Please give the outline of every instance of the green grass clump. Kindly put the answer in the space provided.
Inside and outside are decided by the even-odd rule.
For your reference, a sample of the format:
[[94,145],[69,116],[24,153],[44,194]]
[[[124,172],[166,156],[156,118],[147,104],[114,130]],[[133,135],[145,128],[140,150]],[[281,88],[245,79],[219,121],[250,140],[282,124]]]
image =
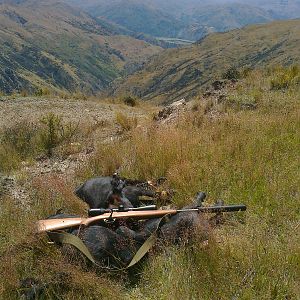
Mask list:
[[237,80],[241,78],[241,74],[239,70],[235,67],[233,66],[231,67],[224,72],[222,76],[223,79],[233,80]]
[[38,125],[31,122],[25,120],[17,123],[9,127],[4,128],[1,133],[0,146],[0,171],[5,173],[17,168],[20,165],[21,161],[29,159],[34,157],[38,152],[37,140],[38,132]]
[[288,68],[279,67],[274,69],[273,74],[274,72],[274,74],[270,82],[271,82],[271,89],[275,90],[279,90],[288,89],[286,88],[292,87],[300,83],[300,70],[299,66],[295,65]]
[[137,106],[138,103],[136,98],[132,96],[124,96],[122,99],[122,100],[124,103],[125,104],[129,106],[133,107]]

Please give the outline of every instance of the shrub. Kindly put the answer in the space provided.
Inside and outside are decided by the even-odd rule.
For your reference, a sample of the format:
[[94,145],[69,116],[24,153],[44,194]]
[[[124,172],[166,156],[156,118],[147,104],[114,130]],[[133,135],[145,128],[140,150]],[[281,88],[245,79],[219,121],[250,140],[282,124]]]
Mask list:
[[134,107],[137,105],[137,99],[131,96],[126,96],[122,99],[124,103],[125,104],[129,106]]
[[237,80],[241,78],[241,74],[240,73],[236,67],[231,67],[224,73],[223,74],[222,78],[224,79],[233,80]]
[[46,88],[38,88],[35,92],[35,96],[40,97],[44,96],[48,96],[50,95],[50,91],[49,89],[45,87]]

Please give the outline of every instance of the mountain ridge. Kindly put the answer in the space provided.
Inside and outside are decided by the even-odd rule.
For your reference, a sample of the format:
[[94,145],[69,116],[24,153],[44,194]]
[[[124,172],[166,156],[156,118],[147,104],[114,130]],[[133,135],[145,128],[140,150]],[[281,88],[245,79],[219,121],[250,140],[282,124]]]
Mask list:
[[104,19],[109,20],[130,30],[137,33],[143,32],[154,37],[175,38],[195,41],[212,32],[222,32],[252,24],[265,23],[278,19],[287,19],[300,17],[300,1],[295,0],[291,1],[287,1],[288,5],[281,5],[276,1],[272,0],[267,3],[264,1],[224,0],[202,1],[201,2],[192,0],[180,1],[167,1],[148,0],[144,1],[138,0],[121,0],[107,1],[99,0],[87,1],[83,4],[77,0],[65,0],[75,5],[82,6],[88,12],[96,17],[100,16]]

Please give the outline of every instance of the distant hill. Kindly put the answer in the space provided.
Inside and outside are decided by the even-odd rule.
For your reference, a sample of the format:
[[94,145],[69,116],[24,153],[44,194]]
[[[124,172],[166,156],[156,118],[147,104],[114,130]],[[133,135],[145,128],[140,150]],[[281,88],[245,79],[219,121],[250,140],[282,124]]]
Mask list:
[[234,3],[235,4],[215,5],[211,5],[192,10],[188,15],[182,17],[187,23],[187,21],[204,25],[216,32],[222,32],[234,29],[243,27],[250,24],[259,23],[265,23],[269,22],[273,20],[271,14],[264,10],[250,5]]
[[196,95],[199,91],[213,80],[219,78],[228,69],[233,66],[238,68],[245,67],[256,67],[269,66],[279,64],[287,65],[296,63],[300,63],[300,20],[291,20],[289,21],[279,21],[264,25],[252,25],[245,28],[224,33],[217,33],[209,35],[197,44],[180,49],[167,50],[156,56],[141,70],[130,76],[117,86],[115,86],[114,94],[133,94],[138,96],[145,100],[150,100],[160,102],[171,102],[179,99],[183,97],[190,97]]
[[[300,0],[267,0],[269,1],[261,0],[251,0],[251,4],[261,8],[268,12],[276,19],[285,19],[296,18],[300,18]],[[249,1],[247,0],[240,0],[240,2],[249,3]]]
[[149,34],[153,37],[174,38],[195,41],[202,38],[212,32],[222,32],[241,27],[251,24],[264,23],[279,19],[287,19],[300,17],[300,0],[274,0],[266,1],[254,0],[250,1],[242,0],[205,0],[201,1],[197,0],[170,0],[166,1],[156,0],[88,0],[84,1],[76,0],[64,0],[75,5],[80,6],[95,17],[100,17],[115,23],[133,32]]
[[94,19],[80,10],[59,2],[50,0],[44,1],[14,1],[1,1],[0,10],[0,91],[8,93],[13,91],[28,90],[33,91],[42,87],[46,87],[50,89],[74,91],[79,90],[89,93],[96,92],[105,88],[115,79],[121,75],[127,68],[131,70],[144,61],[150,56],[159,52],[161,48],[122,34],[119,27],[115,27],[103,20]]
[[105,5],[101,4],[92,8],[88,11],[94,16],[97,17],[101,16],[134,32],[143,32],[143,33],[158,37],[177,37],[177,32],[185,25],[178,20],[177,20],[169,14],[141,1],[131,0],[121,0],[123,1],[109,2]]

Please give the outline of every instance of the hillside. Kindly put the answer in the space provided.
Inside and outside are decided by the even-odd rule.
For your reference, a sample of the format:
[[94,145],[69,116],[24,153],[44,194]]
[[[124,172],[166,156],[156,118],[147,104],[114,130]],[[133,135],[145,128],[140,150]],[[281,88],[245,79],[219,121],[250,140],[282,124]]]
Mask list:
[[62,90],[73,91],[80,90],[88,93],[92,93],[102,90],[106,87],[126,69],[128,65],[135,65],[144,61],[147,57],[159,52],[161,48],[122,34],[117,27],[114,27],[102,20],[95,20],[85,13],[77,9],[56,1],[9,1],[9,4],[0,4],[0,91],[7,93],[24,90],[34,91],[43,88],[54,90]]
[[212,34],[202,40],[197,44],[180,49],[174,49],[165,51],[155,57],[141,70],[125,79],[122,83],[115,87],[114,94],[121,94],[127,93],[136,95],[145,100],[149,100],[161,102],[171,102],[184,97],[190,97],[198,93],[204,87],[213,80],[221,77],[224,72],[233,66],[238,68],[247,67],[263,67],[280,64],[287,65],[300,62],[300,53],[298,50],[300,47],[300,20],[291,20],[289,21],[279,21],[264,25],[252,25],[239,30],[235,30],[225,33],[218,33]]

